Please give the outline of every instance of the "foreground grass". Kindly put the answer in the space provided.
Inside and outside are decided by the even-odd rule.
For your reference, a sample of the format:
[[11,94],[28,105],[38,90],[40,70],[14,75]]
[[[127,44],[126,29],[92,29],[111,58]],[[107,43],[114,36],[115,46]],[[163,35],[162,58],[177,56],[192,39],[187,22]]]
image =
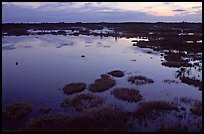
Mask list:
[[4,122],[5,121],[13,121],[15,122],[20,120],[27,116],[31,111],[32,113],[32,106],[31,108],[30,104],[21,102],[17,103],[14,103],[7,106],[2,109],[2,114]]
[[68,132],[66,131],[73,132],[105,132],[109,131],[116,132],[121,131],[119,132],[126,131],[127,131],[127,124],[126,126],[127,118],[126,113],[120,109],[119,109],[115,107],[111,108],[104,108],[96,110],[92,110],[85,112],[85,114],[81,116],[73,117],[68,116],[63,114],[64,115],[50,116],[41,117],[34,119],[30,120],[26,125],[21,131],[30,132],[52,132],[56,131],[61,132]]

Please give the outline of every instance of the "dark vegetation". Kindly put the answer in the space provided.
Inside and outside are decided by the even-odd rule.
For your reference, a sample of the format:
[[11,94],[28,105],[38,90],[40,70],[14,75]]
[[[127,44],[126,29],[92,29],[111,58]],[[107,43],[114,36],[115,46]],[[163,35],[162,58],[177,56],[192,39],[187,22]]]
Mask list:
[[87,84],[83,83],[78,82],[80,83],[72,83],[68,84],[63,87],[64,93],[68,95],[83,91],[86,87],[86,85]]
[[147,119],[152,118],[154,119],[162,115],[162,113],[165,113],[169,111],[179,111],[178,107],[175,105],[169,102],[163,101],[153,101],[149,102],[145,102],[139,103],[139,105],[134,114],[134,116],[136,116],[139,121],[145,121],[145,123]]
[[113,76],[116,77],[123,77],[124,76],[124,72],[119,70],[113,70],[115,71],[108,72],[108,74]]
[[146,84],[150,84],[155,82],[151,79],[144,76],[131,76],[128,78],[128,82],[130,82],[132,84],[141,85]]
[[112,107],[114,108],[103,108],[95,110],[91,110],[84,113],[84,115],[80,116],[72,117],[62,114],[63,115],[49,116],[41,117],[34,119],[30,120],[23,129],[19,130],[21,131],[32,132],[56,132],[54,131],[63,132],[68,132],[66,131],[73,132],[106,132],[110,131],[115,132],[121,131],[119,132],[127,131],[127,127],[126,123],[127,121],[127,117],[125,113],[120,109],[116,107]]
[[115,88],[114,90],[113,88],[112,94],[116,97],[122,100],[124,100],[130,102],[137,102],[141,100],[142,99],[142,95],[138,93],[140,92],[136,89],[122,88]]
[[102,104],[103,103],[103,99],[96,95],[89,93],[85,93],[87,94],[80,94],[76,96],[71,99],[69,98],[65,99],[61,105],[61,106],[65,108],[72,107],[77,111],[81,111],[95,107],[96,107]]
[[191,78],[186,76],[185,74],[186,70],[185,68],[180,68],[180,69],[176,71],[176,78],[178,78],[182,81],[180,82],[190,85],[194,85],[192,86],[198,87],[199,90],[202,91],[202,81],[197,79],[194,77]]
[[100,79],[94,80],[96,81],[89,86],[90,90],[90,91],[95,92],[102,92],[107,90],[111,88],[116,84],[115,80],[110,77],[110,76],[106,74],[102,74]]
[[29,104],[25,103],[21,103],[21,102],[19,103],[14,103],[4,107],[2,110],[3,121],[13,121],[15,122],[20,120],[25,117],[31,112],[32,112],[32,108]]

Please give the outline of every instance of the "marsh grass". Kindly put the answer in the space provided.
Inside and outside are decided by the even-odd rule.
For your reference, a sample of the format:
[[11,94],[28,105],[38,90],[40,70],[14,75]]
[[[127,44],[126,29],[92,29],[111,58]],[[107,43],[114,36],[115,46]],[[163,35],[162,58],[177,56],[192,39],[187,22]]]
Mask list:
[[2,109],[3,120],[6,121],[13,121],[15,122],[20,120],[25,117],[31,112],[32,112],[32,106],[31,108],[30,104],[21,102],[17,102],[19,103],[14,103],[7,106]]
[[180,77],[181,82],[184,83],[189,84],[187,85],[192,85],[196,87],[199,87],[199,90],[203,91],[202,90],[202,81],[199,80],[194,78],[191,78],[183,76],[184,77]]
[[139,94],[139,91],[135,89],[123,88],[115,88],[111,93],[116,97],[122,100],[124,100],[130,102],[137,102],[141,100],[142,100],[142,96],[143,95]]
[[198,116],[202,116],[202,103],[203,102],[197,101],[193,104],[195,105],[191,108],[190,109],[190,110],[193,114]]
[[135,115],[139,121],[145,121],[146,123],[147,119],[155,119],[168,111],[179,111],[178,107],[175,104],[164,101],[149,101],[151,102],[147,102],[139,103],[138,107],[134,113],[134,117]]
[[123,77],[124,76],[124,72],[120,70],[113,70],[115,71],[108,72],[108,74],[113,76],[116,77]]
[[127,118],[126,113],[122,110],[118,108],[114,107],[106,107],[108,108],[104,108],[95,110],[91,110],[84,113],[84,115],[71,117],[64,114],[65,115],[48,116],[36,118],[29,121],[21,131],[32,132],[52,132],[56,131],[63,132],[91,132],[105,132],[109,131],[116,132],[121,131],[119,132],[128,131],[126,121],[127,123]]
[[100,79],[94,80],[96,81],[89,86],[90,90],[90,91],[95,92],[102,92],[107,90],[114,86],[116,83],[114,79],[113,79],[109,76],[105,74],[102,74]]
[[151,79],[144,76],[131,76],[128,78],[128,82],[130,82],[132,84],[141,85],[146,84],[150,84],[155,82]]
[[167,61],[162,63],[163,66],[172,67],[192,67],[192,64],[188,63],[188,61]]
[[69,95],[83,91],[86,87],[86,84],[84,83],[78,82],[80,83],[71,83],[64,86],[63,89],[65,94]]
[[61,105],[61,106],[65,108],[72,107],[77,111],[81,111],[95,107],[99,106],[103,103],[103,99],[96,95],[89,93],[85,93],[87,94],[81,94],[77,95],[71,99],[69,98],[65,99]]

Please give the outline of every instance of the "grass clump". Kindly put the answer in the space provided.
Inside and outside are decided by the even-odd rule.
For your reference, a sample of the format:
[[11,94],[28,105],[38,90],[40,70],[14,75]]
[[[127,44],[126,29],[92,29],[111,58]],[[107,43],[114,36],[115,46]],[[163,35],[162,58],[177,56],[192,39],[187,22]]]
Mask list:
[[68,95],[83,91],[86,87],[86,84],[84,83],[71,83],[69,84],[68,84],[63,87],[64,93]]
[[89,88],[90,88],[90,91],[95,92],[101,92],[105,91],[114,86],[116,82],[115,81],[114,79],[113,79],[109,76],[105,74],[102,74],[100,79],[95,80],[95,82],[91,84]]
[[186,61],[167,61],[162,63],[163,66],[172,67],[192,67],[192,64],[191,64]]
[[115,71],[108,72],[108,74],[113,76],[116,77],[123,77],[124,76],[124,72],[119,70],[113,70]]
[[96,95],[94,95],[90,93],[85,93],[87,94],[81,94],[76,96],[71,99],[69,98],[64,100],[64,101],[61,105],[61,106],[66,108],[68,107],[72,107],[77,111],[83,111],[84,109],[88,109],[99,106],[100,105],[103,103],[103,99]]
[[146,84],[150,84],[155,82],[151,79],[147,78],[144,76],[131,76],[128,78],[128,82],[130,82],[132,84],[141,85]]
[[123,88],[115,88],[112,92],[113,95],[114,93],[114,96],[122,100],[124,100],[130,102],[137,102],[141,100],[142,99],[142,95],[138,93],[140,92],[139,91],[135,89]]
[[2,112],[3,118],[3,120],[8,121],[18,121],[25,117],[31,112],[32,112],[32,109],[30,105],[26,103],[21,102],[17,103],[11,104],[3,108]]

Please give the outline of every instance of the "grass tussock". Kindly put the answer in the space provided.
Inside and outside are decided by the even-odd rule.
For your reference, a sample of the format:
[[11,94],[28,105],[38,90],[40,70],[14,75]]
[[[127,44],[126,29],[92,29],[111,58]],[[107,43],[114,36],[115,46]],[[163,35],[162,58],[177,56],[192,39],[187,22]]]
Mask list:
[[96,81],[89,86],[90,90],[90,91],[95,92],[102,92],[107,90],[114,86],[116,82],[115,81],[114,79],[113,79],[109,76],[105,74],[102,74],[100,79],[94,80]]
[[73,107],[76,111],[81,111],[86,110],[91,108],[96,107],[102,104],[103,103],[103,99],[96,95],[94,95],[90,93],[85,93],[87,94],[83,94],[77,95],[71,99],[69,98],[64,100],[64,102],[60,105],[65,108],[69,107]]
[[124,72],[120,70],[113,70],[115,71],[108,72],[108,74],[113,76],[116,77],[123,77],[124,76]]
[[118,98],[122,100],[124,100],[130,102],[137,102],[141,100],[142,100],[142,96],[143,95],[139,94],[139,91],[135,89],[123,88],[115,88],[112,92],[113,95]]
[[163,66],[172,67],[192,67],[192,64],[191,64],[186,61],[167,61],[162,63]]
[[131,76],[128,78],[128,82],[130,82],[132,84],[141,85],[146,84],[150,84],[155,82],[151,79],[144,76]]
[[31,112],[32,112],[32,109],[30,105],[26,103],[18,102],[20,103],[14,103],[7,106],[2,109],[3,120],[6,121],[18,121],[25,117]]
[[72,83],[68,84],[63,87],[64,93],[68,95],[76,93],[83,91],[86,87],[86,84],[84,83]]

